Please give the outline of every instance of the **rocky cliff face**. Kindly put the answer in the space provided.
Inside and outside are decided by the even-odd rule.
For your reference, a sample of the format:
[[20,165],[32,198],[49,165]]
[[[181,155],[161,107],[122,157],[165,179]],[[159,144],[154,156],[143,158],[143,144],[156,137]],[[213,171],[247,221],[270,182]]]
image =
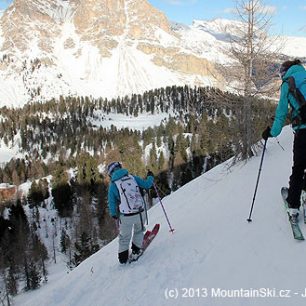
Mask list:
[[6,10],[1,18],[0,27],[0,81],[6,89],[0,89],[0,105],[9,103],[20,104],[33,100],[47,99],[62,94],[104,96],[108,97],[142,92],[150,89],[167,85],[221,85],[222,79],[215,69],[214,65],[198,53],[182,44],[180,33],[173,31],[165,15],[144,0],[15,0],[11,6]]
[[23,1],[25,0],[15,0],[13,4],[8,9],[4,14],[1,20],[1,23],[3,31],[3,39],[4,39],[1,50],[2,51],[9,55],[16,53],[22,54],[31,49],[34,43],[40,49],[41,53],[52,54],[53,38],[60,34],[60,26],[55,19],[56,13],[59,8],[58,4],[56,0],[41,1],[37,0]]
[[93,0],[89,1],[80,1],[74,16],[74,24],[77,32],[82,40],[91,42],[97,46],[101,52],[110,55],[110,50],[118,46],[118,40],[122,37],[126,40],[146,40],[154,42],[159,42],[155,34],[156,29],[160,29],[169,34],[174,35],[164,14],[154,8],[145,0],[106,0],[98,1]]

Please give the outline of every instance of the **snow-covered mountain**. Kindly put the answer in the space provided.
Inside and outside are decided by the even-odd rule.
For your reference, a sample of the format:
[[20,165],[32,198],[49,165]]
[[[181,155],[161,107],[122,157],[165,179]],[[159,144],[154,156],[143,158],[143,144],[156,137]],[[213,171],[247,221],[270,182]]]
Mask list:
[[[210,21],[200,20],[194,20],[190,27],[182,27],[178,28],[178,32],[182,35],[182,41],[184,42],[184,46],[192,49],[211,61],[215,63],[225,64],[231,60],[226,53],[230,46],[230,37],[241,36],[241,28],[246,27],[241,21],[222,19],[215,19]],[[302,58],[306,57],[306,37],[293,37],[283,36],[275,37],[271,36],[271,45],[276,50],[285,56],[298,57]]]
[[[62,272],[37,291],[29,292],[19,296],[15,300],[16,305],[74,306],[123,305],[145,306],[166,305],[209,305],[244,306],[248,305],[265,306],[305,306],[304,296],[305,292],[304,280],[306,243],[294,241],[282,202],[279,187],[287,185],[291,167],[293,134],[288,126],[283,131],[279,141],[284,151],[274,139],[269,140],[253,214],[253,223],[246,223],[253,195],[260,160],[258,156],[229,168],[229,162],[220,165],[181,188],[163,200],[163,204],[176,231],[171,235],[160,205],[156,205],[149,212],[150,227],[157,223],[161,224],[160,232],[139,262],[121,267],[117,261],[117,239],[82,263],[69,274]],[[306,226],[301,223],[302,230],[306,232]]]
[[[195,20],[191,26],[181,25],[169,22],[164,14],[149,4],[147,0],[98,0],[94,1],[82,0],[15,0],[0,18],[0,105],[22,105],[29,101],[39,101],[62,95],[83,95],[97,97],[114,97],[127,95],[170,85],[211,85],[223,88],[224,81],[215,64],[224,64],[230,60],[226,51],[229,46],[228,34],[238,34],[243,25],[242,22],[219,19],[208,21]],[[283,53],[292,56],[306,57],[306,38],[294,38],[287,38],[288,43],[284,44],[282,39],[279,44],[284,47]]]
[[0,104],[22,104],[37,97],[52,97],[60,94],[67,95],[74,94],[101,97],[115,97],[133,93],[140,93],[146,90],[167,85],[179,84],[217,85],[221,78],[215,70],[214,65],[190,49],[183,48],[178,33],[174,32],[164,14],[153,7],[145,0],[115,0],[111,1],[101,0],[97,1],[77,0],[64,1],[60,0],[15,0],[1,18],[0,65]]

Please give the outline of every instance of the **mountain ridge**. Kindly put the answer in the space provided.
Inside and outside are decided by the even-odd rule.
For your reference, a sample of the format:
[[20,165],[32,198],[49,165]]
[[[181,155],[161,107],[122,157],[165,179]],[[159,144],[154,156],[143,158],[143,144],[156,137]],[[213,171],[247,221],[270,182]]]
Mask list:
[[[112,98],[134,94],[140,94],[146,91],[166,86],[215,86],[225,90],[226,85],[218,67],[232,61],[226,52],[229,48],[228,34],[222,25],[228,25],[229,32],[239,28],[240,22],[221,19],[206,21],[195,20],[191,26],[179,25],[169,21],[164,13],[155,8],[147,0],[102,0],[96,1],[74,0],[65,1],[59,0],[28,0],[15,0],[4,13],[0,20],[0,100],[0,106],[21,106],[28,102],[44,101],[62,96],[86,96]],[[285,54],[306,57],[305,51],[306,39],[288,38],[291,43],[283,47]]]
[[[0,55],[3,59],[0,64],[0,79],[6,86],[6,91],[0,92],[0,100],[10,99],[12,104],[19,104],[12,100],[16,97],[22,97],[20,104],[60,95],[79,95],[113,97],[134,93],[140,93],[146,90],[167,85],[179,84],[183,85],[188,84],[216,85],[221,78],[215,69],[212,63],[187,49],[182,48],[179,43],[178,34],[172,31],[170,24],[163,13],[151,6],[146,0],[84,1],[68,1],[50,0],[42,5],[39,0],[31,0],[28,6],[23,0],[16,0],[6,11],[0,20],[3,33]],[[14,81],[17,85],[17,90],[13,89],[11,85]],[[33,66],[32,62],[39,60],[39,65]],[[11,89],[12,95],[7,94]]]

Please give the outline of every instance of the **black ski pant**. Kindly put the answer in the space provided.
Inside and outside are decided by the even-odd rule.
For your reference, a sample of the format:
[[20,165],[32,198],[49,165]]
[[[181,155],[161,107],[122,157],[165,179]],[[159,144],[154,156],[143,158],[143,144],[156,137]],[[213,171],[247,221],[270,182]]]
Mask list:
[[289,184],[289,189],[287,201],[290,208],[295,208],[299,209],[300,205],[300,200],[301,192],[305,185],[304,171],[306,168],[306,129],[302,129],[297,131],[294,138],[293,153],[293,162],[292,173],[290,177]]

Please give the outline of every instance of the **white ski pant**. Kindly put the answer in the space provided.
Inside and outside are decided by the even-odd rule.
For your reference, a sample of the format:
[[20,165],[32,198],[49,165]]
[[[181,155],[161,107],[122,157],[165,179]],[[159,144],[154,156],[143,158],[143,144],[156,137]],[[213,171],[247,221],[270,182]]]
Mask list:
[[[120,253],[129,249],[130,242],[132,237],[132,241],[137,247],[141,248],[142,246],[144,233],[144,229],[142,227],[141,221],[140,214],[135,214],[137,215],[127,216],[122,215],[120,216],[119,237],[119,249],[118,253]],[[143,222],[144,224],[145,220],[145,215],[143,211],[141,214]]]

